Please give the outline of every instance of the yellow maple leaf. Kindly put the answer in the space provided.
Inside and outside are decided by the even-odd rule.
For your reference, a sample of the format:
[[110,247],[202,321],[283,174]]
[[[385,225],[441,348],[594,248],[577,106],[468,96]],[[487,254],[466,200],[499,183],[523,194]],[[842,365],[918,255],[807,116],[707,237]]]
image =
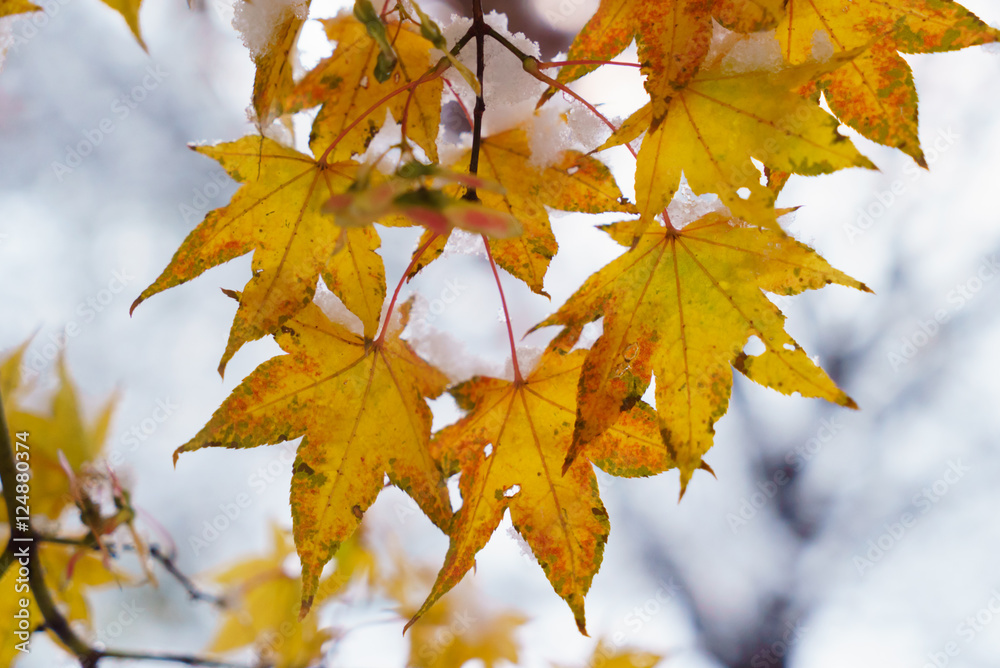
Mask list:
[[[272,526],[273,551],[268,556],[244,560],[214,576],[213,580],[226,588],[227,609],[208,651],[214,653],[223,653],[245,647],[253,647],[260,658],[276,668],[300,668],[313,665],[321,658],[323,644],[336,636],[330,629],[319,629],[316,615],[299,621],[298,615],[301,601],[301,580],[286,572],[282,566],[294,548],[285,530]],[[317,602],[339,592],[345,583],[364,568],[362,564],[370,562],[370,555],[352,539],[338,555],[337,571],[320,582]]]
[[923,167],[926,163],[919,142],[917,120],[917,95],[910,66],[897,53],[929,53],[953,50],[999,40],[1000,32],[991,28],[959,3],[948,0],[905,0],[890,3],[879,0],[856,0],[846,3],[836,0],[789,0],[787,13],[778,25],[776,33],[785,59],[793,65],[828,56],[824,51],[845,51],[860,47],[871,47],[863,55],[821,77],[818,82],[832,110],[842,121],[873,141],[898,148],[910,155]]
[[89,605],[85,594],[92,588],[119,583],[131,580],[118,570],[108,568],[98,551],[82,551],[69,545],[47,544],[40,550],[40,559],[51,591],[57,599],[68,621],[89,621]]
[[374,337],[386,291],[383,261],[377,253],[381,240],[373,227],[343,230],[321,208],[330,197],[347,189],[353,182],[359,166],[355,162],[325,163],[266,138],[251,135],[234,142],[195,149],[219,162],[233,178],[243,184],[227,206],[214,210],[189,234],[159,278],[137,298],[131,310],[150,296],[193,279],[210,268],[253,251],[253,276],[239,296],[239,306],[219,369],[221,374],[231,357],[244,343],[269,335],[312,300],[319,277],[363,323],[366,337]]
[[[515,129],[482,139],[478,175],[501,185],[503,192],[480,191],[479,196],[484,205],[511,215],[523,226],[522,235],[513,238],[489,240],[495,261],[514,276],[526,282],[534,292],[547,296],[543,289],[543,280],[550,262],[558,247],[549,222],[547,207],[556,210],[588,213],[615,212],[631,213],[636,209],[624,199],[609,169],[599,161],[576,151],[566,151],[553,163],[544,167],[534,167],[530,164],[531,152],[527,136],[523,129]],[[455,168],[467,169],[470,155],[465,153],[455,164]]]
[[801,97],[796,89],[859,54],[852,52],[840,55],[823,65],[806,64],[773,72],[766,70],[729,74],[717,69],[704,70],[672,98],[667,118],[644,138],[639,152],[636,173],[636,199],[643,223],[635,227],[635,232],[665,208],[678,189],[682,172],[695,194],[716,193],[735,215],[761,223],[774,222],[774,192],[759,183],[761,174],[751,159],[755,158],[769,168],[805,175],[817,175],[852,166],[875,168],[838,130],[838,121],[819,107],[817,97]]
[[77,394],[62,358],[57,362],[59,385],[51,397],[47,415],[24,410],[14,400],[19,394],[19,382],[8,387],[24,349],[23,345],[4,364],[4,400],[8,423],[12,432],[27,432],[31,455],[31,515],[43,515],[53,520],[57,519],[64,508],[73,504],[70,482],[59,460],[60,450],[72,471],[79,473],[85,464],[95,462],[99,457],[106,441],[111,418],[117,400],[114,396],[106,402],[92,422],[84,420]]
[[337,140],[329,158],[341,161],[363,152],[383,124],[389,112],[397,122],[402,122],[405,114],[404,135],[421,147],[432,163],[438,160],[437,145],[443,84],[439,77],[422,83],[407,93],[397,95],[355,125],[372,106],[401,87],[419,80],[434,64],[430,57],[431,44],[412,22],[388,22],[385,29],[392,38],[398,61],[391,77],[383,83],[373,75],[380,48],[353,14],[345,10],[335,18],[321,20],[330,41],[336,43],[336,51],[304,76],[284,102],[284,109],[291,112],[322,105],[313,123],[310,145],[315,155],[322,155]]
[[469,600],[453,600],[447,597],[409,630],[411,648],[406,666],[414,668],[450,668],[466,665],[468,661],[478,660],[487,668],[509,663],[518,665],[518,645],[515,634],[528,619],[514,612],[489,613],[469,607]]
[[0,364],[0,392],[2,392],[5,410],[9,411],[18,405],[22,395],[31,390],[22,373],[22,366],[25,353],[32,340],[28,339],[8,354]]
[[[596,646],[592,655],[585,665],[589,667],[614,668],[653,668],[665,657],[662,655],[629,649],[619,649],[602,639]],[[553,668],[568,668],[566,667],[553,664]]]
[[42,8],[26,0],[0,0],[0,17],[30,12],[41,11]]
[[[678,231],[652,225],[632,249],[590,277],[569,301],[537,327],[560,324],[568,327],[563,339],[575,340],[584,324],[603,317],[603,333],[588,353],[579,384],[580,400],[568,465],[582,448],[616,422],[620,412],[638,401],[656,373],[656,406],[663,443],[680,470],[682,491],[712,443],[715,423],[727,410],[734,367],[755,381],[784,393],[823,398],[851,408],[854,404],[784,331],[784,317],[764,292],[790,295],[836,283],[867,291],[865,286],[829,266],[815,252],[776,229],[755,226],[713,212]],[[752,335],[764,344],[766,352],[753,356],[744,355],[743,348]]]
[[[92,588],[109,585],[116,581],[117,573],[107,569],[98,553],[90,551],[80,554],[71,546],[47,543],[38,547],[39,557],[45,580],[53,601],[68,622],[88,624],[90,613],[86,595]],[[16,560],[0,580],[0,591],[5,592],[0,598],[0,629],[5,640],[0,646],[0,665],[14,666],[25,654],[18,651],[17,645],[27,638],[17,633],[33,633],[45,620],[26,582],[25,571],[20,570],[20,565]],[[68,565],[73,561],[72,578],[68,574]],[[22,598],[29,604],[25,607],[21,606]],[[52,639],[61,644],[53,634]]]
[[139,14],[142,0],[102,0],[107,6],[115,10],[123,17],[134,36],[143,50],[148,50],[141,34],[139,22]]
[[439,396],[448,380],[420,358],[394,334],[370,343],[329,319],[312,303],[285,324],[275,340],[288,353],[263,363],[236,388],[197,435],[175,451],[175,459],[182,452],[213,446],[239,448],[278,443],[303,436],[293,467],[291,501],[296,547],[302,562],[302,614],[309,609],[317,593],[320,571],[359,526],[362,517],[383,487],[384,476],[412,496],[431,520],[444,529],[450,524],[451,508],[440,471],[427,449],[432,416],[424,398]]
[[[585,633],[584,596],[600,564],[609,529],[607,514],[599,497],[596,478],[589,462],[582,458],[563,472],[562,467],[572,440],[578,380],[585,351],[566,354],[554,348],[544,355],[538,367],[527,379],[517,383],[480,376],[451,390],[460,406],[470,411],[462,420],[436,434],[431,447],[447,473],[462,472],[459,481],[463,502],[453,521],[449,551],[433,588],[413,620],[421,616],[473,567],[475,555],[483,548],[508,508],[516,530],[524,537],[556,592],[568,602],[580,631]],[[589,446],[588,454],[609,468],[644,476],[672,465],[665,456],[639,464],[635,463],[660,443],[655,418],[640,405]]]
[[[665,2],[650,2],[646,0],[601,0],[597,11],[577,36],[570,48],[567,60],[572,61],[608,61],[623,51],[635,39],[647,91],[652,99],[651,127],[656,128],[666,115],[671,97],[688,83],[697,72],[708,52],[713,33],[712,22],[713,17],[728,28],[745,32],[756,31],[772,26],[783,13],[782,0],[672,0]],[[570,65],[561,70],[557,80],[563,84],[572,81],[599,67],[599,62]]]
[[[458,668],[473,660],[479,660],[488,668],[493,668],[500,662],[518,663],[518,631],[529,619],[516,612],[497,609],[467,581],[451,591],[408,629],[407,633],[410,643],[409,657],[405,665],[411,668]],[[383,592],[398,602],[400,615],[408,619],[418,610],[428,587],[434,580],[434,571],[421,565],[414,565],[411,556],[400,548],[391,549],[393,571],[382,583]]]

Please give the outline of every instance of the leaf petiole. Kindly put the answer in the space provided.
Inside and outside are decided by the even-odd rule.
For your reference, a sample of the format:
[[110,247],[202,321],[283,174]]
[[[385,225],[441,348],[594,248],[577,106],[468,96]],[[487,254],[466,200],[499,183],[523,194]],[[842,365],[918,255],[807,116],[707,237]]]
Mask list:
[[511,321],[504,293],[496,264],[491,251],[488,238],[483,234],[482,237],[490,264],[496,283],[500,297],[504,315],[512,357],[512,363],[514,375],[514,381],[515,385],[520,385],[524,383],[519,366]]
[[381,344],[385,337],[390,323],[392,314],[400,292],[403,285],[422,255],[434,242],[438,238],[439,234],[434,234],[423,244],[418,249],[413,255],[409,264],[403,273],[395,289],[382,323],[382,328],[378,336],[373,345],[377,346]]

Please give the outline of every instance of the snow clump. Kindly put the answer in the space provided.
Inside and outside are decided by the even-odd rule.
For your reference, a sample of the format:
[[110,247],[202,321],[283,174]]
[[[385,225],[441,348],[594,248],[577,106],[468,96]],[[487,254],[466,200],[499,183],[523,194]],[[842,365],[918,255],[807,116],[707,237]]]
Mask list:
[[301,0],[242,0],[235,5],[232,25],[242,36],[244,45],[249,49],[252,57],[257,58],[263,55],[272,44],[275,36],[276,28],[289,12],[304,20],[308,12],[308,2]]

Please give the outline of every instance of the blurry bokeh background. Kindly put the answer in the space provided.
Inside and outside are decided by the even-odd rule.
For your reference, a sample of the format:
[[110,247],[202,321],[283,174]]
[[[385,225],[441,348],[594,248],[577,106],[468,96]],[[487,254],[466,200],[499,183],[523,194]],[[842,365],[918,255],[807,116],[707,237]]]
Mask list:
[[[853,170],[819,178],[792,177],[780,204],[803,205],[788,228],[835,265],[873,288],[874,296],[836,287],[780,301],[791,333],[862,407],[858,412],[765,390],[737,375],[731,406],[707,458],[719,476],[696,475],[680,505],[676,472],[629,482],[599,474],[613,527],[604,562],[587,602],[590,639],[578,635],[568,610],[504,522],[480,557],[474,584],[496,607],[517,607],[532,619],[521,634],[523,665],[579,664],[601,636],[616,644],[670,654],[662,665],[679,667],[862,666],[897,668],[996,666],[1000,647],[1000,378],[1000,49],[975,48],[948,54],[909,57],[921,97],[920,134],[931,170],[923,171],[902,153],[857,140],[881,171]],[[45,17],[6,22],[14,37],[0,79],[0,349],[7,350],[34,335],[27,363],[49,379],[54,370],[54,345],[71,322],[77,325],[64,350],[71,372],[93,407],[115,390],[122,395],[108,452],[122,452],[134,499],[174,535],[182,569],[194,574],[268,546],[270,518],[288,524],[289,458],[281,448],[196,453],[171,466],[170,453],[199,429],[232,388],[260,362],[279,352],[269,339],[243,347],[221,380],[215,371],[236,306],[218,288],[240,288],[249,276],[249,255],[148,301],[130,319],[128,308],[206,211],[224,204],[235,187],[212,162],[186,149],[186,143],[230,140],[254,131],[245,118],[253,77],[252,62],[232,27],[229,0],[204,0],[191,10],[180,0],[145,0],[141,20],[150,53],[142,52],[119,16],[95,0],[47,0]],[[476,253],[456,253],[429,268],[410,288],[431,303],[458,280],[458,298],[428,321],[463,344],[424,348],[451,370],[503,370],[509,354],[488,265]],[[147,610],[118,641],[119,646],[199,651],[212,635],[214,615],[168,580],[158,589],[111,591],[95,599],[95,627],[108,624],[132,598]],[[548,273],[551,302],[508,280],[515,334],[522,335],[620,250],[593,227],[595,219],[557,214],[554,227],[563,250]],[[376,602],[365,609],[333,611],[339,623],[357,626],[326,659],[330,666],[403,666],[402,623],[366,623],[387,616]],[[596,6],[595,0],[485,2],[511,13],[512,28],[539,38],[548,57],[565,48]],[[418,563],[439,564],[448,541],[420,515],[400,512],[407,498],[388,489],[371,512],[373,529],[393,534]],[[618,71],[583,79],[576,88],[614,119],[640,105],[637,77]],[[241,492],[251,495],[253,504],[205,549],[194,550],[189,539]],[[393,286],[416,242],[415,231],[388,231],[383,254]],[[966,0],[964,4],[993,25],[1000,25],[1000,5],[993,0]],[[72,665],[41,642],[25,667]],[[324,55],[320,29],[311,27],[307,65]],[[314,1],[313,16],[330,16],[348,2]],[[623,189],[630,194],[628,160],[612,155]],[[438,424],[455,419],[453,404],[436,403]],[[94,150],[77,160],[67,154],[86,138]],[[137,449],[121,438],[139,425],[144,437]],[[161,403],[174,407],[150,430],[150,418]],[[543,346],[551,331],[523,342]]]

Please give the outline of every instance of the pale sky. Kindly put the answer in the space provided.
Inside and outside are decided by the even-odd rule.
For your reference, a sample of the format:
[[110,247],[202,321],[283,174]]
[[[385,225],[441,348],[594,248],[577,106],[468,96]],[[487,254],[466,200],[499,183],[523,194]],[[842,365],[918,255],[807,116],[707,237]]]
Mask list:
[[[611,540],[586,605],[591,637],[620,637],[624,645],[673,654],[661,665],[688,668],[724,665],[704,651],[705,639],[738,638],[776,596],[786,598],[791,619],[788,666],[920,668],[954,642],[949,667],[992,666],[1000,652],[1000,623],[983,622],[1000,578],[997,476],[1000,472],[1000,352],[1000,281],[991,270],[1000,252],[1000,221],[996,196],[1000,171],[1000,50],[976,48],[937,56],[909,56],[921,98],[920,132],[932,169],[919,171],[907,156],[859,139],[858,145],[881,169],[791,180],[781,205],[803,205],[788,228],[838,267],[872,287],[874,295],[834,287],[780,302],[793,337],[831,370],[862,410],[855,412],[778,394],[737,378],[730,415],[720,421],[709,460],[719,479],[697,475],[679,505],[676,472],[636,482],[599,477],[612,522]],[[80,328],[65,348],[72,374],[94,405],[117,388],[122,398],[108,452],[123,452],[137,504],[153,513],[175,538],[184,569],[192,573],[266,547],[270,519],[288,523],[288,462],[279,448],[193,453],[172,467],[169,454],[198,430],[237,382],[279,349],[269,339],[248,345],[231,362],[224,381],[215,372],[235,309],[218,288],[240,288],[249,277],[249,258],[242,258],[144,303],[130,319],[127,306],[158,274],[203,212],[224,204],[235,186],[185,144],[229,140],[253,132],[245,117],[253,76],[252,64],[229,23],[233,11],[214,0],[200,16],[174,0],[145,0],[142,18],[150,55],[141,52],[119,17],[97,2],[65,0],[47,23],[9,55],[0,77],[0,256],[6,277],[0,286],[0,348],[10,349],[36,332],[36,352],[72,322]],[[508,530],[506,519],[478,560],[475,582],[497,605],[517,606],[533,618],[523,634],[525,666],[578,663],[595,644],[577,633],[570,612]],[[462,343],[470,367],[502,369],[509,355],[488,266],[476,255],[456,254],[436,264],[411,286],[431,301],[456,277],[470,287],[432,323]],[[620,250],[582,217],[558,215],[553,225],[564,252],[552,262],[551,303],[510,280],[505,281],[515,332],[522,335]],[[95,625],[106,625],[132,597],[150,609],[122,640],[130,646],[162,645],[196,651],[210,639],[212,615],[168,583],[159,591],[108,592],[95,601]],[[400,623],[361,627],[342,644],[330,665],[401,666],[405,652]],[[401,493],[388,491],[371,510],[373,524],[393,533],[420,559],[439,564],[448,541],[423,518],[397,522]],[[616,72],[579,82],[579,90],[613,117],[626,113],[639,101],[638,81]],[[194,555],[187,538],[237,494],[250,491],[254,504],[209,550]],[[762,461],[801,465],[792,500],[807,540],[782,519],[789,511],[765,495],[771,478]],[[392,231],[382,252],[393,285],[415,243],[416,233]],[[177,408],[134,450],[122,437],[154,412],[159,400]],[[1000,25],[1000,5],[989,0],[964,2],[993,25]],[[97,133],[92,152],[67,172],[72,147]],[[63,665],[41,650],[21,665],[31,668]],[[257,493],[253,475],[271,463],[278,474]],[[105,304],[88,304],[116,281],[124,287]],[[656,597],[671,577],[684,585],[680,594]],[[377,607],[353,613],[355,622],[386,616]],[[445,401],[436,405],[439,423],[455,413]],[[617,155],[615,172],[627,180],[628,163]],[[325,1],[313,14],[330,15],[337,4]],[[544,344],[544,335],[524,340],[527,346]]]

